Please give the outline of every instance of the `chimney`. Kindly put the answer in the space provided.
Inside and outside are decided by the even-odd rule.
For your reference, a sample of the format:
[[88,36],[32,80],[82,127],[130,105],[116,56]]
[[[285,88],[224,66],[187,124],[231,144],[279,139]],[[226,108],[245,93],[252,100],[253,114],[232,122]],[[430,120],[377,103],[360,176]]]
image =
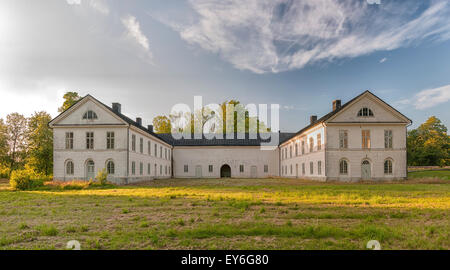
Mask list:
[[317,120],[317,116],[316,115],[312,115],[310,118],[310,120],[311,124],[315,123]]
[[112,107],[113,111],[118,112],[116,113],[121,113],[121,104],[119,103],[112,103]]
[[140,126],[142,126],[142,118],[138,117],[136,119],[137,124]]
[[341,100],[334,100],[332,103],[333,107],[333,111],[337,110],[341,108]]
[[148,125],[148,130],[151,132],[153,132],[153,125]]

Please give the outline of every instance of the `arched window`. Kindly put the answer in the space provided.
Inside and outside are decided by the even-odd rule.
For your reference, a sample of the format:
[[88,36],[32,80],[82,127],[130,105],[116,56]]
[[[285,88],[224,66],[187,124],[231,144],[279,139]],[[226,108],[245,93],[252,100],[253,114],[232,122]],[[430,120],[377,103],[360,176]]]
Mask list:
[[340,163],[340,167],[339,165],[340,170],[340,174],[344,174],[344,175],[348,174],[348,162],[345,160],[341,160]]
[[109,175],[114,175],[115,173],[115,166],[114,162],[110,160],[110,161],[107,162],[107,166],[106,167],[108,176]]
[[83,119],[92,120],[93,120],[98,118],[96,113],[94,111],[90,110],[84,113],[86,114],[83,115]]
[[361,108],[358,113],[358,117],[373,117],[374,115],[371,109],[370,109],[366,107],[362,108]]
[[388,159],[384,161],[384,174],[392,174],[393,168],[392,160]]
[[73,161],[67,161],[66,166],[66,175],[73,175],[74,173],[74,165]]

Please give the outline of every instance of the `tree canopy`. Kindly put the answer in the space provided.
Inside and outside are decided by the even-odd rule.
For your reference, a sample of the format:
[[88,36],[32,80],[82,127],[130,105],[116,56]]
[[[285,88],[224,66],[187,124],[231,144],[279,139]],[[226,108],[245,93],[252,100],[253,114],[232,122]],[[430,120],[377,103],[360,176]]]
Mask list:
[[73,105],[74,104],[79,100],[81,99],[81,98],[77,92],[66,92],[63,97],[64,99],[63,105],[60,107],[58,109],[59,112],[63,112]]

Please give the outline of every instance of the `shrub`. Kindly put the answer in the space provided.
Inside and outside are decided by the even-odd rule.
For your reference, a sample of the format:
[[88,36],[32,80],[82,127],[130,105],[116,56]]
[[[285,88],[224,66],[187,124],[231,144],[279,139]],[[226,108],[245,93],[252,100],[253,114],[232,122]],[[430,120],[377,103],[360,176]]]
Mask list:
[[27,190],[36,188],[42,186],[47,179],[47,177],[43,175],[36,173],[34,170],[27,168],[26,169],[13,171],[11,174],[10,180],[10,184],[12,188],[19,190]]
[[102,186],[103,185],[107,184],[107,175],[108,175],[105,168],[103,168],[103,169],[99,171],[96,177],[96,178]]
[[5,179],[8,179],[9,177],[9,171],[10,171],[9,167],[3,164],[0,164],[0,180],[1,178]]

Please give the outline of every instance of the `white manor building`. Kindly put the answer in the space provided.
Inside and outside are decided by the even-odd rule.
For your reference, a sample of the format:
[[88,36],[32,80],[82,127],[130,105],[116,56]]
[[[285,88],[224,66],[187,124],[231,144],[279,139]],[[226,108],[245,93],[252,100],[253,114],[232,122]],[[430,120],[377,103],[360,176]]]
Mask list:
[[366,180],[386,180],[405,179],[407,175],[406,138],[407,127],[412,121],[370,92],[366,91],[343,105],[338,99],[332,102],[332,111],[319,119],[315,116],[311,116],[311,124],[296,133],[279,133],[280,143],[274,150],[261,150],[261,144],[265,140],[247,138],[243,139],[190,139],[174,140],[170,134],[154,134],[152,126],[144,127],[140,117],[135,121],[122,114],[120,103],[113,103],[111,108],[88,95],[55,118],[49,124],[54,132],[54,180],[94,179],[99,170],[106,169],[109,181],[119,184],[124,184],[160,178],[218,178],[222,177],[247,178],[287,177],[309,179],[324,181],[331,180],[351,181]]

